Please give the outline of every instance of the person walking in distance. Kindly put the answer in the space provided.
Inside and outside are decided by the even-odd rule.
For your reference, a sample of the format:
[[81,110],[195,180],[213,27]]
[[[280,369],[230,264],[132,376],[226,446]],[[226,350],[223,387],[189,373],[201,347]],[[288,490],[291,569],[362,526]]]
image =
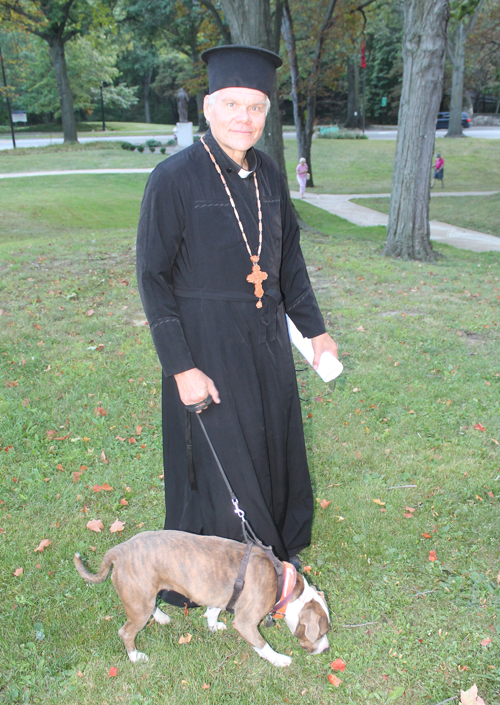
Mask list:
[[299,159],[299,163],[296,168],[296,174],[299,185],[300,198],[304,198],[305,194],[307,178],[308,178],[308,166],[304,157]]
[[442,188],[444,188],[444,160],[439,152],[436,155],[436,159],[434,169],[433,181],[431,187],[433,189],[435,182],[436,179],[441,181]]

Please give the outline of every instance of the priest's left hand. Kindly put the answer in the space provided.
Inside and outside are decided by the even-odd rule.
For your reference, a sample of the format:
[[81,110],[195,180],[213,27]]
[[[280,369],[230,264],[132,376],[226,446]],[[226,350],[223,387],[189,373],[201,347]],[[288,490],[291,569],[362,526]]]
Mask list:
[[317,370],[320,362],[321,356],[324,352],[328,352],[338,359],[337,345],[327,332],[323,334],[312,338],[311,340],[314,352],[313,369]]

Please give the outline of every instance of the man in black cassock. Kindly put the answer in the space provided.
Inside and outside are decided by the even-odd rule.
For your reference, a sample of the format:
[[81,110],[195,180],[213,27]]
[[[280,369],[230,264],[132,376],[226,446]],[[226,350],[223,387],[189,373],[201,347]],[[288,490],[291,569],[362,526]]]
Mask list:
[[[202,140],[158,165],[148,180],[141,208],[137,244],[137,273],[139,290],[163,373],[162,415],[166,517],[164,528],[243,540],[240,521],[234,513],[229,494],[198,423],[193,423],[185,406],[201,402],[210,394],[215,402],[202,411],[204,424],[241,506],[258,537],[273,548],[280,559],[291,560],[310,543],[313,503],[293,359],[286,323],[286,312],[303,335],[313,340],[316,368],[323,352],[337,353],[336,345],[327,333],[310,283],[299,243],[300,234],[280,169],[268,155],[253,148],[263,130],[276,68],[283,63],[277,55],[262,49],[235,45],[210,49],[201,56],[208,65],[210,92],[203,105],[210,128]],[[262,283],[263,295],[246,278],[254,271],[267,276]],[[182,606],[187,599],[164,590],[163,599]],[[259,202],[262,215],[262,229],[259,235]]]

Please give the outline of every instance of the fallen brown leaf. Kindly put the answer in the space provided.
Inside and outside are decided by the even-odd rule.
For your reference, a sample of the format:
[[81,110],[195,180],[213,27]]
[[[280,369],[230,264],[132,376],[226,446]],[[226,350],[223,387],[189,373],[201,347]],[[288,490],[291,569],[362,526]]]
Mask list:
[[18,568],[14,571],[14,576],[18,577],[23,575],[23,571],[24,572],[22,567]]
[[329,674],[327,677],[329,683],[336,687],[340,687],[339,686],[342,682],[343,681],[333,674]]
[[39,545],[35,550],[34,548],[34,552],[38,552],[42,553],[44,549],[44,548],[48,547],[51,543],[51,541],[47,539],[42,539],[42,540]]
[[437,560],[436,550],[431,550],[429,553],[429,561],[433,562]]
[[182,635],[179,639],[178,643],[181,644],[189,643],[192,639],[192,634],[189,633],[185,636]]
[[331,504],[331,500],[329,500],[323,499],[320,503],[320,507],[323,509],[325,509]]
[[114,533],[122,531],[126,523],[119,520],[117,518],[113,524],[112,524],[110,528],[110,532]]
[[104,529],[104,525],[100,519],[96,519],[92,520],[89,520],[86,525],[87,528],[93,531],[98,533],[102,530]]

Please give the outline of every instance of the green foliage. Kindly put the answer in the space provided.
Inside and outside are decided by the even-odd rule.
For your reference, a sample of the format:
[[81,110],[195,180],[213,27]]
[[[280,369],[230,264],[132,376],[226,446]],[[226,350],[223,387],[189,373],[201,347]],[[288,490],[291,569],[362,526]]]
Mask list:
[[137,146],[137,151],[141,153],[143,153],[145,148],[146,147],[142,144]]
[[122,142],[121,144],[121,148],[127,151],[133,151],[136,149],[136,145],[133,144],[129,142]]
[[368,139],[367,135],[359,132],[354,132],[346,130],[341,130],[338,128],[326,128],[321,127],[320,132],[316,135],[319,139],[352,140]]
[[[104,83],[103,93],[105,105],[126,108],[136,103],[135,89],[123,83],[115,83],[120,73],[115,66],[119,49],[111,40],[100,32],[94,32],[70,41],[66,44],[66,58],[68,73],[75,109],[83,110],[90,115],[100,100],[100,81]],[[45,113],[54,114],[57,118],[60,108],[56,82],[46,42],[35,36],[28,38],[25,34],[23,48],[19,55],[15,79],[18,104],[31,113],[41,114]]]

